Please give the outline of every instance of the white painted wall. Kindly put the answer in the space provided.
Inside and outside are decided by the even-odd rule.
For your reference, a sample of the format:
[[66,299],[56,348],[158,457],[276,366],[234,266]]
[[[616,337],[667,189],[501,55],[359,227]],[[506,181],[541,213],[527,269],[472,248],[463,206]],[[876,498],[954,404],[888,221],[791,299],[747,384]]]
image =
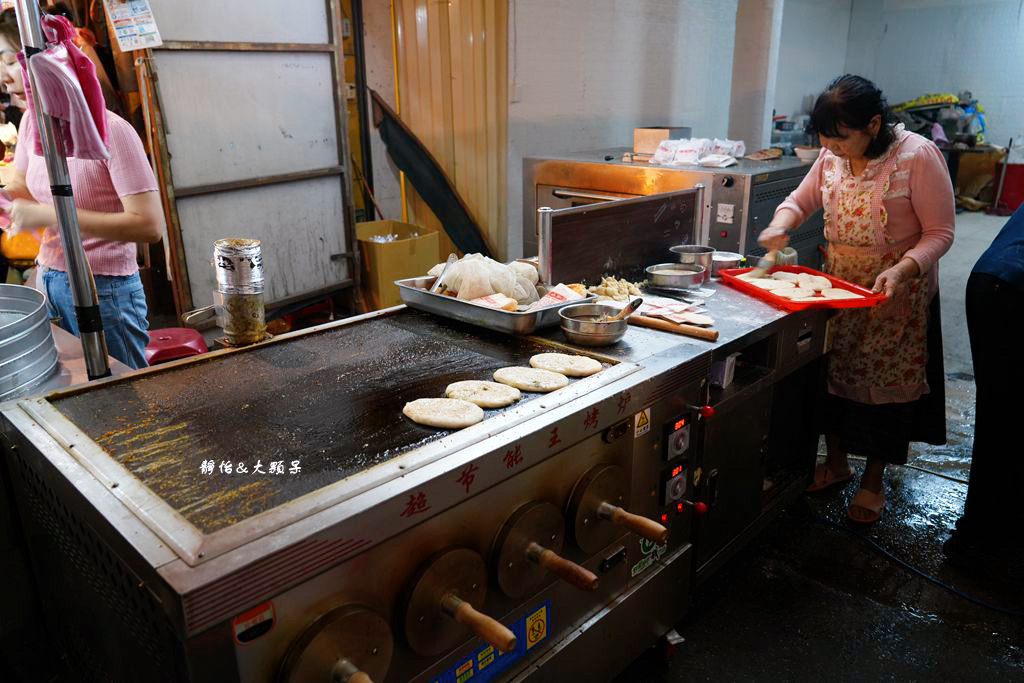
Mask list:
[[847,43],[850,26],[852,0],[785,0],[774,102],[774,108],[779,115],[793,116],[798,113],[808,113],[816,97],[830,81],[846,72]]
[[928,92],[956,92],[969,89],[985,108],[988,125],[988,140],[1005,145],[1009,137],[1024,137],[1024,3],[1020,0],[854,0],[846,59],[846,70],[872,79],[885,93],[889,101],[894,104]]
[[647,125],[690,125],[695,135],[720,138],[727,134],[737,0],[509,0],[509,47],[508,256],[522,255],[522,158],[528,156],[632,145],[632,128]]
[[771,119],[774,102],[784,7],[784,0],[739,0],[735,22],[735,43],[737,47],[732,68],[731,100],[728,132],[731,139],[743,140],[750,151],[766,148],[770,142]]

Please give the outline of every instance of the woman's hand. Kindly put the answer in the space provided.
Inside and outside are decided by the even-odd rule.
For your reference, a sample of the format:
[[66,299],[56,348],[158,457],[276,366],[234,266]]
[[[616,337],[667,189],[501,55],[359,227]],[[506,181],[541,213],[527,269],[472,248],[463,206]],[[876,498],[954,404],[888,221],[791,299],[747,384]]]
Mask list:
[[881,293],[890,300],[903,293],[909,280],[919,275],[919,269],[916,261],[910,258],[905,258],[894,266],[880,273],[877,277],[872,290],[877,293]]
[[12,202],[9,212],[11,221],[10,232],[19,232],[42,228],[56,224],[57,220],[55,211],[52,205],[46,205],[24,199],[16,199]]
[[767,250],[780,250],[785,248],[789,243],[788,234],[785,228],[769,225],[761,231],[758,237],[758,243]]

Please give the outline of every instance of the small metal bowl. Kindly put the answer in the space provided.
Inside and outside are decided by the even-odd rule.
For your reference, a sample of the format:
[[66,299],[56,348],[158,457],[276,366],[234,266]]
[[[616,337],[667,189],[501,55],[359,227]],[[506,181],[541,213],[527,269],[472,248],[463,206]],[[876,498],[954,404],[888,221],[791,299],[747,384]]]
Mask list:
[[705,269],[704,282],[710,279],[713,262],[713,256],[716,250],[712,247],[700,245],[678,245],[670,248],[671,253],[676,254],[680,263],[702,266]]
[[571,342],[586,346],[601,346],[614,344],[624,336],[628,328],[628,320],[622,320],[599,322],[591,319],[605,315],[614,316],[621,310],[611,306],[600,304],[576,304],[564,307],[559,310],[562,331]]
[[650,266],[646,268],[648,282],[652,285],[659,287],[666,287],[680,289],[690,289],[699,288],[705,279],[705,268],[699,265],[675,263],[664,263]]
[[713,254],[712,263],[712,268],[711,273],[712,277],[718,277],[720,270],[725,269],[739,268],[745,260],[744,256],[738,253],[730,252],[717,251]]

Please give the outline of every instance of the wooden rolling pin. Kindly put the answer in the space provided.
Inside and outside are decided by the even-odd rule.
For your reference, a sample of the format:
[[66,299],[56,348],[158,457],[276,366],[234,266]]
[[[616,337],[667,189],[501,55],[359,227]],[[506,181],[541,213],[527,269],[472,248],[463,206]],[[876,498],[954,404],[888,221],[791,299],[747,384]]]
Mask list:
[[692,325],[675,323],[665,320],[634,314],[627,319],[630,323],[638,325],[702,339],[709,341],[717,341],[719,334],[718,330],[704,328]]
[[543,547],[536,543],[531,543],[527,550],[527,558],[550,571],[577,588],[590,591],[596,590],[599,584],[599,579],[594,573],[576,563],[562,557],[553,551]]
[[628,512],[620,507],[612,505],[603,501],[598,507],[597,511],[599,516],[640,536],[658,544],[664,544],[668,537],[668,528],[648,518]]

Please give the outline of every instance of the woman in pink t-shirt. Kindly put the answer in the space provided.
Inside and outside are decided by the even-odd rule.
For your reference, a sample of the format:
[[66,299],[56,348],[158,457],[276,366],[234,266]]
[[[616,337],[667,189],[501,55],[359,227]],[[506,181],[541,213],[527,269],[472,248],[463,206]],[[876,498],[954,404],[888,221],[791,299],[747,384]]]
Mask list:
[[[84,247],[95,278],[104,330],[110,355],[134,368],[146,366],[144,350],[148,340],[147,305],[138,271],[135,242],[159,242],[164,230],[164,218],[157,183],[138,135],[129,123],[108,111],[109,149],[111,158],[106,161],[67,159]],[[65,330],[77,335],[77,324],[61,241],[58,232],[45,160],[31,149],[31,131],[36,125],[33,117],[25,116],[22,122],[15,157],[15,179],[3,189],[13,203],[10,209],[11,231],[44,228],[38,260],[51,315]],[[20,66],[6,66],[6,60],[0,60],[0,81],[11,95],[24,96]],[[10,44],[10,38],[0,33],[0,52],[17,51],[21,46]]]
[[788,243],[787,233],[820,208],[825,212],[826,272],[886,294],[890,298],[875,309],[846,309],[830,322],[831,351],[827,361],[828,392],[825,403],[826,462],[817,466],[810,492],[846,482],[854,476],[846,455],[851,451],[867,457],[867,465],[847,513],[855,522],[876,522],[884,508],[883,477],[885,465],[906,463],[910,441],[945,444],[944,380],[937,284],[937,261],[952,245],[954,230],[954,198],[947,167],[934,143],[895,124],[880,90],[863,77],[847,75],[835,80],[818,98],[811,116],[811,129],[819,135],[824,149],[798,188],[779,207],[769,225],[760,233],[759,242],[767,248],[782,248]]

